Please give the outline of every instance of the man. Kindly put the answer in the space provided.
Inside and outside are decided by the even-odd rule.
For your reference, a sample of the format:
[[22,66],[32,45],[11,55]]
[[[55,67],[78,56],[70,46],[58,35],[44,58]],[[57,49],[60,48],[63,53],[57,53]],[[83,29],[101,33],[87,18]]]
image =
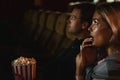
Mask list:
[[68,31],[75,36],[76,39],[72,42],[72,43],[62,54],[59,58],[57,62],[57,71],[55,76],[56,78],[56,80],[75,80],[75,74],[76,68],[75,64],[76,66],[75,61],[76,56],[80,51],[80,45],[81,45],[83,40],[88,37],[90,37],[88,29],[91,24],[92,20],[92,17],[95,9],[95,5],[91,3],[85,2],[80,2],[82,3],[72,6],[73,9],[68,20]]
[[47,66],[48,67],[50,68],[44,71],[43,72],[43,79],[46,80],[75,80],[75,75],[76,67],[75,60],[76,56],[80,51],[80,45],[81,45],[83,40],[87,37],[90,37],[88,29],[91,24],[92,20],[92,17],[95,9],[95,5],[91,3],[85,2],[80,2],[82,3],[72,6],[72,11],[69,18],[67,22],[68,24],[68,29],[69,33],[70,33],[76,37],[74,38],[76,38],[68,48],[64,50],[61,54],[56,60],[56,61]]

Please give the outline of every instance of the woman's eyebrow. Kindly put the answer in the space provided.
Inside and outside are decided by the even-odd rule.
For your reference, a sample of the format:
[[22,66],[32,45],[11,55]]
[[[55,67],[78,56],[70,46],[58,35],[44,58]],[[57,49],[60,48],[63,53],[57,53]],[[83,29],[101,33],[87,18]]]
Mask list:
[[97,18],[92,18],[92,20],[100,20]]
[[92,18],[92,20],[95,20],[100,21],[100,19],[96,18]]

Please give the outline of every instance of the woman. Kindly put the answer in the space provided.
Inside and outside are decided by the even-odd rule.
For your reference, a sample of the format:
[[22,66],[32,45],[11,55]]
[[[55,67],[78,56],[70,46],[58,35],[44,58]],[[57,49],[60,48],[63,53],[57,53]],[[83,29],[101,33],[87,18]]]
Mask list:
[[[93,38],[91,38],[84,40],[83,44],[82,51],[84,51],[84,55],[82,55],[82,58],[83,62],[82,61],[81,64],[84,68],[88,65],[84,64],[82,63],[86,63],[88,57],[84,56],[86,54],[85,49],[90,46],[95,46],[101,49],[105,48],[104,49],[104,53],[107,53],[108,56],[105,58],[99,61],[98,61],[97,65],[93,68],[91,76],[92,80],[120,80],[120,19],[120,2],[114,2],[112,3],[104,3],[97,6],[96,11],[94,14],[92,23],[89,29],[87,30],[89,30],[92,37]],[[85,44],[89,42],[92,42],[92,44]],[[88,76],[87,73],[86,76]],[[81,74],[80,70],[79,71]],[[81,76],[80,74],[79,76]],[[82,79],[84,80],[84,78]],[[77,58],[76,59],[77,61]]]

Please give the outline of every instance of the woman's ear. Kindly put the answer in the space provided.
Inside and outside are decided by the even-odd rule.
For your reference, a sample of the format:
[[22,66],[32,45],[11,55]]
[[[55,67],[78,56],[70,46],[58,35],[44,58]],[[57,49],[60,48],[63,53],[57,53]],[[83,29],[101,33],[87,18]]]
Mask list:
[[82,29],[88,29],[89,25],[89,23],[87,22],[83,22],[82,25]]

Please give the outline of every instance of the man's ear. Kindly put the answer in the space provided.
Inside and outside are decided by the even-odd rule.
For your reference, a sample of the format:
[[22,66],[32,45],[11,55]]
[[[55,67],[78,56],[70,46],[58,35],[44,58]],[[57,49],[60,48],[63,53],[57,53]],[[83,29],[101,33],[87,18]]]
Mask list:
[[89,25],[89,23],[87,22],[83,22],[82,25],[82,29],[88,29]]

